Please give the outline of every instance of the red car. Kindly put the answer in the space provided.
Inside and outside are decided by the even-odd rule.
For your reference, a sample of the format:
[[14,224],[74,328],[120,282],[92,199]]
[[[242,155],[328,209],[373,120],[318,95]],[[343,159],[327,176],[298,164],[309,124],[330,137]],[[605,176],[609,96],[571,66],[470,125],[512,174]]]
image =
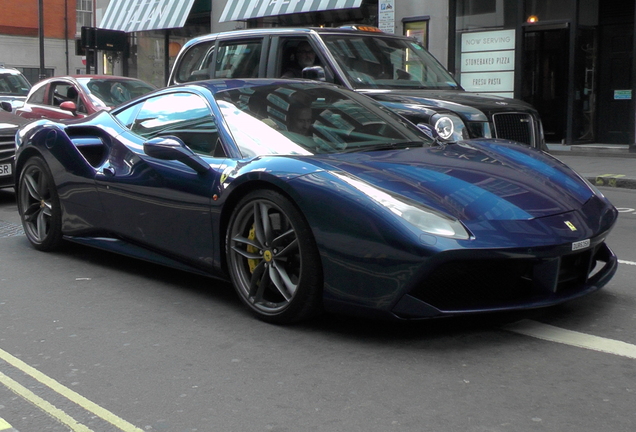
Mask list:
[[16,114],[24,118],[35,119],[45,118],[54,120],[80,118],[101,110],[109,110],[115,106],[156,89],[155,87],[141,80],[133,78],[108,75],[78,75],[54,77],[43,80],[34,85],[30,91],[23,106],[16,110]]

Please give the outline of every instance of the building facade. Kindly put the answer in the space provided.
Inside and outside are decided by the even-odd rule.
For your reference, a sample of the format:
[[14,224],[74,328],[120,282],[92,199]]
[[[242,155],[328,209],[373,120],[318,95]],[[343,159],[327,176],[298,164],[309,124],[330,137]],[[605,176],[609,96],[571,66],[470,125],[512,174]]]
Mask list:
[[[565,0],[561,2],[546,0],[450,0],[442,2],[433,0],[408,1],[402,0],[334,0],[327,2],[315,0],[198,0],[189,6],[190,0],[182,3],[191,9],[189,21],[179,29],[143,31],[136,33],[138,39],[137,62],[141,62],[140,52],[146,53],[144,58],[154,55],[154,65],[137,69],[156,74],[151,77],[139,76],[156,84],[166,79],[170,58],[169,47],[179,47],[189,38],[205,32],[217,32],[241,28],[294,26],[336,26],[355,23],[379,26],[384,31],[409,35],[417,38],[451,71],[466,90],[508,96],[527,101],[536,107],[542,115],[547,142],[573,144],[592,142],[634,144],[636,111],[632,95],[636,80],[636,73],[632,67],[635,46],[634,41],[635,1],[601,3],[597,0]],[[152,15],[147,7],[135,16],[147,19]],[[128,17],[136,1],[129,1]],[[153,0],[158,11],[163,0]],[[136,0],[141,6],[150,2]]]
[[[32,84],[39,80],[40,70],[40,56],[41,50],[38,2],[19,2],[8,0],[0,0],[0,8],[3,12],[0,16],[0,63],[7,67],[19,68]],[[44,0],[43,5],[43,48],[45,75],[50,76],[81,72],[84,67],[81,56],[75,53],[75,43],[78,18],[77,7],[82,1],[60,0]],[[92,0],[83,0],[88,2],[92,4]]]
[[[451,71],[466,90],[511,96],[532,103],[541,113],[547,142],[571,144],[597,142],[635,145],[636,109],[632,95],[636,82],[636,70],[634,66],[636,0],[602,3],[598,0],[565,0],[558,2],[547,0],[329,0],[74,0],[44,0],[44,54],[47,75],[61,75],[86,71],[85,58],[76,48],[82,26],[93,26],[128,32],[129,50],[119,53],[98,53],[95,71],[133,76],[160,86],[164,86],[173,60],[182,45],[194,36],[240,28],[293,26],[337,26],[354,23],[378,26],[384,31],[415,36]],[[4,12],[0,18],[0,64],[21,69],[32,82],[37,81],[39,72],[38,9],[29,3],[0,0]]]

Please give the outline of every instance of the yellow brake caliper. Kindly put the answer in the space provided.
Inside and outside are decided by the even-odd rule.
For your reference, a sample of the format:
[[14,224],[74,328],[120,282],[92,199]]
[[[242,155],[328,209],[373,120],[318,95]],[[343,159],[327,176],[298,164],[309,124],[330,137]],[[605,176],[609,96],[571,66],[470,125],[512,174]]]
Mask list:
[[[259,263],[260,259],[248,259],[248,263],[250,270],[252,274]],[[248,239],[252,240],[256,239],[255,230],[253,225],[249,232]],[[252,253],[256,253],[258,252],[258,248],[254,246],[248,245],[247,248],[247,252]]]

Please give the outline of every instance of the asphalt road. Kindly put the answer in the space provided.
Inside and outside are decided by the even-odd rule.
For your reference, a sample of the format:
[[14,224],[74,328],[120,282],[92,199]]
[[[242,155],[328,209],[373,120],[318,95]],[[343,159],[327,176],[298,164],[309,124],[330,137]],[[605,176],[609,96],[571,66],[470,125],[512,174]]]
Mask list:
[[614,431],[636,431],[636,249],[636,190],[602,188],[622,213],[608,241],[621,260],[617,274],[602,291],[561,306],[540,311],[398,325],[329,315],[307,324],[283,327],[258,322],[247,313],[228,284],[74,245],[59,253],[35,252],[20,231],[12,192],[0,191],[0,384],[0,416],[17,431],[237,431],[328,431]]

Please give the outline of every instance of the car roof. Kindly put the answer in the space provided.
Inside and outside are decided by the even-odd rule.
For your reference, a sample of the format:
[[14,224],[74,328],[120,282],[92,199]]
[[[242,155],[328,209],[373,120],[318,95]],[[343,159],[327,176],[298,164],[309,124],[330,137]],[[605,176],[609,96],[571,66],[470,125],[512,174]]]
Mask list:
[[22,73],[17,69],[9,67],[0,67],[0,73],[7,73],[15,75],[21,75]]
[[286,35],[295,34],[299,35],[320,34],[333,34],[364,35],[370,37],[387,37],[403,39],[414,39],[406,36],[388,33],[380,31],[367,31],[354,29],[349,26],[331,27],[326,28],[318,27],[287,27],[265,28],[241,29],[220,32],[196,37],[188,41],[184,46],[184,48],[188,47],[196,43],[207,40],[213,40],[219,38],[244,37],[263,35]]
[[122,76],[114,75],[107,75],[85,74],[80,74],[76,75],[68,75],[49,77],[41,81],[62,80],[69,80],[88,79],[115,80],[132,80],[139,81],[138,78]]

